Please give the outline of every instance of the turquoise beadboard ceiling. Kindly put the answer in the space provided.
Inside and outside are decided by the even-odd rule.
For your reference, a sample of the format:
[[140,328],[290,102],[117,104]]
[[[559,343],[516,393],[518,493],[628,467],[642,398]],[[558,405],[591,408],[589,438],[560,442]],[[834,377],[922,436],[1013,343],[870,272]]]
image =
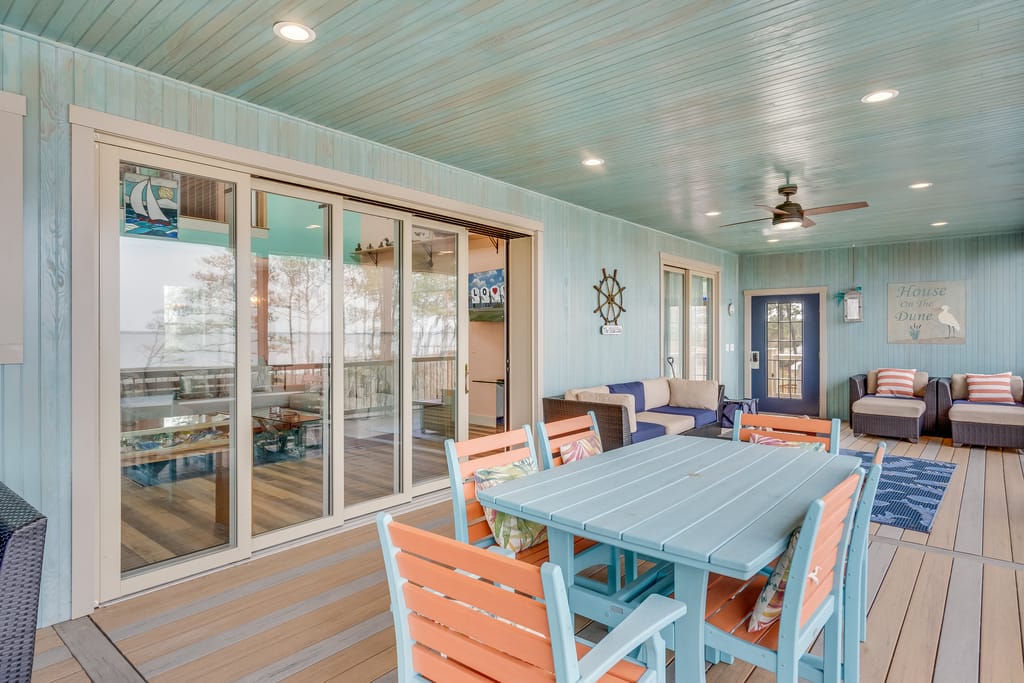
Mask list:
[[[1016,0],[985,2],[679,2],[447,0],[443,2],[279,0],[120,0],[80,1],[0,0],[2,24],[651,227],[739,253],[766,253],[1024,230],[1024,3]],[[814,217],[817,227],[764,235],[770,221],[721,229],[718,225],[768,216],[752,204],[778,204],[776,189],[788,178],[800,186],[796,198],[805,208],[864,200],[871,208]],[[272,33],[278,20],[303,21],[318,33],[312,44],[287,44]],[[862,104],[860,97],[879,88],[898,88],[900,96],[882,104]],[[605,167],[585,168],[579,163],[588,154],[608,160]],[[929,190],[912,191],[906,186],[919,180],[935,183]]]

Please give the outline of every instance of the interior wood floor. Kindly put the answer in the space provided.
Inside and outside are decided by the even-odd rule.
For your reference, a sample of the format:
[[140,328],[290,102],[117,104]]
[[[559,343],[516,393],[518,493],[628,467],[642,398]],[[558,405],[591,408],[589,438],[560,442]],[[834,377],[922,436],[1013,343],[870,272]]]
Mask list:
[[[385,577],[374,525],[367,523],[341,533],[98,609],[91,618],[147,681],[396,681],[394,641]],[[890,454],[950,461],[958,465],[929,535],[873,524],[870,557],[868,640],[862,647],[863,681],[917,682],[1024,681],[1024,455],[1012,449],[953,448],[949,439],[925,438],[919,444],[891,443]],[[41,629],[34,681],[86,681],[52,629]],[[404,521],[446,535],[453,534],[450,502],[443,501],[398,516]],[[709,667],[708,681],[759,683],[775,677],[738,660],[734,664]],[[878,438],[855,439],[844,425],[842,447],[871,451]],[[580,619],[577,626],[590,632],[597,628]]]

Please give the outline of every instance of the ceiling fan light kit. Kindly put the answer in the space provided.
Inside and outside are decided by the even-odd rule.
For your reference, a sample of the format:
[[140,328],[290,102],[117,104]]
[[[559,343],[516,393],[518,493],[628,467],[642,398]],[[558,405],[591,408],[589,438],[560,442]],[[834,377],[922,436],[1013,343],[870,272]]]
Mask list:
[[[797,185],[788,183],[778,187],[778,193],[784,197],[784,201],[774,207],[762,203],[754,206],[771,211],[772,228],[776,230],[789,230],[801,227],[808,228],[817,225],[809,216],[864,208],[869,206],[867,202],[856,202],[816,207],[804,210],[802,206],[791,199],[797,192]],[[721,225],[722,228],[768,220],[770,218],[762,218]]]

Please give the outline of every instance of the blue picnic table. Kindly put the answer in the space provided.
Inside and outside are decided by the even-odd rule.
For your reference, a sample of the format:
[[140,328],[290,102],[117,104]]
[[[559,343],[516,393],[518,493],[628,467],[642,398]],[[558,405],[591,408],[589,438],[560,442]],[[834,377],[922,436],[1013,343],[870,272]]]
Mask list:
[[785,550],[791,532],[799,525],[810,503],[835,487],[862,464],[854,457],[698,437],[662,436],[477,492],[481,504],[547,525],[551,561],[561,565],[574,612],[612,626],[624,618],[631,607],[619,596],[606,596],[574,584],[573,537],[584,537],[671,564],[674,596],[687,604],[687,612],[674,626],[676,682],[705,681],[703,621],[709,572],[747,580]]

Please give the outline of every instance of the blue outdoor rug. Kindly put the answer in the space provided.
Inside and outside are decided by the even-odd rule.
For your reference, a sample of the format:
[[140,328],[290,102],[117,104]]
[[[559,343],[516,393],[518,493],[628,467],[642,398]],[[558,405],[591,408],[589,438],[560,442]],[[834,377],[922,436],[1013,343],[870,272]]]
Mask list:
[[[883,468],[871,517],[872,521],[915,531],[930,532],[937,509],[942,500],[956,466],[952,463],[916,458],[887,455],[883,462]],[[874,454],[841,448],[840,454],[858,456],[864,461],[865,467],[870,466]]]

